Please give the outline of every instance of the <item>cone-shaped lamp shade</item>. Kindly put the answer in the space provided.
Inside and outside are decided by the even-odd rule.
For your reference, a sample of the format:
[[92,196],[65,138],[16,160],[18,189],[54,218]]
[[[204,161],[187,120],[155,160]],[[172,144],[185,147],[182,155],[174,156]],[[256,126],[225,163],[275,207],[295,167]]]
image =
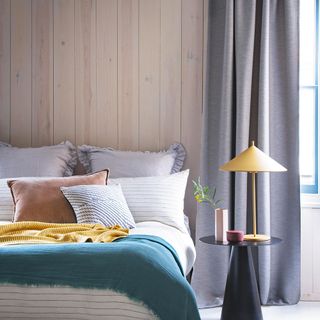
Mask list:
[[254,145],[254,141],[252,141],[251,146],[247,149],[242,152],[237,156],[231,160],[220,167],[219,169],[224,171],[243,172],[276,172],[287,171],[287,169],[271,158],[266,154],[256,147]]

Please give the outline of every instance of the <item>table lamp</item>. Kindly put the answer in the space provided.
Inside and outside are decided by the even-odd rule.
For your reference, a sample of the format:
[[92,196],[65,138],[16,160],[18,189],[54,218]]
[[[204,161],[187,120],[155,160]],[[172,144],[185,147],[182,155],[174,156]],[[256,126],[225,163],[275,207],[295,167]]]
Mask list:
[[256,173],[261,172],[278,172],[287,171],[287,169],[271,158],[266,154],[259,149],[254,145],[254,141],[252,141],[251,146],[242,152],[234,158],[220,167],[219,169],[224,171],[239,172],[246,172],[251,173],[252,177],[252,200],[253,222],[253,234],[247,234],[243,237],[245,241],[266,241],[271,238],[267,235],[261,234],[257,234],[256,219],[256,186],[255,179]]

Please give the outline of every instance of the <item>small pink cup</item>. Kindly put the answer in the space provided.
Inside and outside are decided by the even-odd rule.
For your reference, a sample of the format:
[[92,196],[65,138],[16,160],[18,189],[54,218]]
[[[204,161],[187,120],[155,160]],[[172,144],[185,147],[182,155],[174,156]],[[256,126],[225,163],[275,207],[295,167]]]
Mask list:
[[242,242],[244,238],[244,234],[243,231],[237,230],[228,230],[227,232],[226,230],[227,236],[227,241],[232,242]]

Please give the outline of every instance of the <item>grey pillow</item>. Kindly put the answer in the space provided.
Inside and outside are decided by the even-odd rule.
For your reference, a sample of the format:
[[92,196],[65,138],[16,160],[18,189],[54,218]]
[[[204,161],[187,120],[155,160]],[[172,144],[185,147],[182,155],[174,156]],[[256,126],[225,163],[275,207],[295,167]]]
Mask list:
[[62,187],[60,188],[64,195],[71,205],[77,218],[77,223],[99,223],[111,227],[109,226],[119,225],[124,228],[131,228],[135,227],[135,223],[119,184],[113,185],[81,185],[69,187]]
[[168,150],[159,152],[125,151],[115,150],[111,148],[103,148],[85,145],[78,147],[78,152],[80,161],[83,165],[88,173],[98,171],[102,168],[110,168],[110,178],[132,177],[161,176],[179,172],[183,165],[186,153],[184,147],[179,143],[175,143],[170,146]]
[[72,175],[77,162],[77,155],[76,148],[68,141],[67,141],[57,145],[34,148],[23,148],[13,147],[5,143],[0,143],[0,178],[27,177],[57,177],[70,176]]

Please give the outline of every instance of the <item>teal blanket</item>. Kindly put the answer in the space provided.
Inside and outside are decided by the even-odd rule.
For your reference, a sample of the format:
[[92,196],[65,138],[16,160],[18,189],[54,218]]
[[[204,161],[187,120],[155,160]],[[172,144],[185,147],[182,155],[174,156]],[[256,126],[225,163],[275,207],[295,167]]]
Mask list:
[[194,294],[191,287],[185,279],[175,250],[161,238],[153,236],[133,235],[120,239],[110,243],[94,243],[31,245],[21,245],[0,247],[0,284],[9,283],[23,285],[47,285],[51,286],[64,285],[79,288],[86,288],[109,289],[126,294],[131,299],[142,302],[154,312],[160,319],[169,320],[189,319],[195,320],[200,319]]

